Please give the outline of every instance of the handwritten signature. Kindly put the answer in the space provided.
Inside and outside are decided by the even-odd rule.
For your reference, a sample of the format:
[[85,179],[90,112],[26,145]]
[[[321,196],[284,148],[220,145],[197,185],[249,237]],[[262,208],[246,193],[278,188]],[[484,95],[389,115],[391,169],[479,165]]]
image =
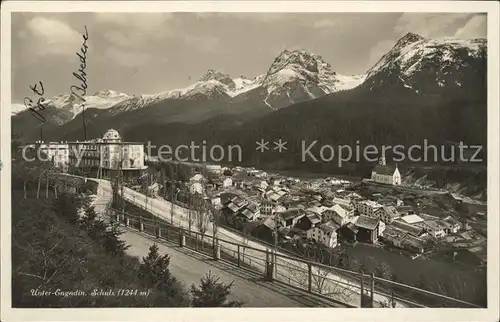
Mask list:
[[[29,97],[25,97],[24,100],[25,107],[29,109],[33,116],[42,122],[46,121],[42,114],[38,111],[44,110],[46,107],[41,104],[45,101],[45,98],[41,96],[45,95],[44,94],[44,88],[43,83],[39,80],[38,84],[32,85],[29,86],[33,93],[39,96],[37,103],[34,106],[34,101]],[[41,92],[37,87],[39,83],[41,88]]]
[[83,41],[82,48],[81,46],[80,52],[76,53],[80,60],[80,67],[77,72],[73,72],[73,76],[81,82],[81,86],[73,85],[70,87],[71,93],[80,99],[85,102],[84,96],[86,95],[87,88],[87,84],[86,63],[88,46],[87,45],[88,35],[88,31],[85,25],[85,34],[82,35]]

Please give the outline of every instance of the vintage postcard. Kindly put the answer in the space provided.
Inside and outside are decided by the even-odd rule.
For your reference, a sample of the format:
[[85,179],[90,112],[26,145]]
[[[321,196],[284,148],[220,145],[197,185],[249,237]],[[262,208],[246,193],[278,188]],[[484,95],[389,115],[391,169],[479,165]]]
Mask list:
[[135,320],[200,321],[498,321],[499,317],[499,2],[466,1],[417,2],[395,1],[134,1],[5,1],[1,8],[1,321],[131,321]]

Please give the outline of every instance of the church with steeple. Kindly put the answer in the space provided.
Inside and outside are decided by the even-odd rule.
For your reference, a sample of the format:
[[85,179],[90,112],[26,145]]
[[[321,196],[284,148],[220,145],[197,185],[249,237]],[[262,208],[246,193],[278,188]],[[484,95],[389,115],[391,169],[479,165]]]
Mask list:
[[377,166],[372,170],[371,179],[374,182],[386,184],[397,185],[401,185],[401,176],[396,163],[396,167],[386,165],[386,161],[384,157],[381,157]]

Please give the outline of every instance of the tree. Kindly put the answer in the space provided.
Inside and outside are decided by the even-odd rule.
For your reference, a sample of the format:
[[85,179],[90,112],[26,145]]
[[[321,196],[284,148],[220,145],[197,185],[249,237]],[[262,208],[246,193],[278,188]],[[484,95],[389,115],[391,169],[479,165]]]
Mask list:
[[193,283],[190,291],[192,295],[192,307],[241,307],[242,303],[238,301],[230,301],[226,298],[231,294],[230,290],[234,282],[227,284],[218,281],[221,279],[213,275],[210,270],[205,277],[201,278],[201,283],[199,287],[196,287]]
[[90,237],[101,244],[105,248],[107,252],[119,256],[123,256],[126,250],[129,246],[122,240],[118,237],[121,233],[118,230],[117,225],[112,224],[108,224],[104,221],[98,218],[97,214],[93,206],[87,206],[83,215],[79,222],[79,226],[85,230]]
[[159,248],[157,244],[153,244],[149,249],[148,257],[143,257],[142,262],[139,268],[139,277],[144,286],[155,290],[162,295],[155,306],[163,305],[174,306],[185,306],[189,301],[180,284],[171,274],[169,268],[170,258],[167,254],[163,255],[159,255]]
[[170,258],[167,254],[163,255],[159,255],[159,248],[156,243],[149,247],[149,252],[147,256],[142,258],[142,262],[139,270],[139,276],[148,287],[151,287],[161,292],[167,291],[169,285],[172,281],[172,276],[169,269]]

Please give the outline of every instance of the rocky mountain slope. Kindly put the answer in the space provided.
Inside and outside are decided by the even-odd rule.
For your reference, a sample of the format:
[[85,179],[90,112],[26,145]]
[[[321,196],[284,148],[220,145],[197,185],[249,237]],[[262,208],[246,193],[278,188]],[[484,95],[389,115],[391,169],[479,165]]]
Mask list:
[[367,73],[366,81],[362,84],[372,90],[385,90],[392,88],[404,87],[418,94],[439,94],[447,92],[454,93],[461,91],[475,90],[486,86],[486,64],[487,50],[486,39],[459,40],[450,38],[434,39],[428,39],[413,33],[409,33],[397,41],[394,47],[379,60]]

